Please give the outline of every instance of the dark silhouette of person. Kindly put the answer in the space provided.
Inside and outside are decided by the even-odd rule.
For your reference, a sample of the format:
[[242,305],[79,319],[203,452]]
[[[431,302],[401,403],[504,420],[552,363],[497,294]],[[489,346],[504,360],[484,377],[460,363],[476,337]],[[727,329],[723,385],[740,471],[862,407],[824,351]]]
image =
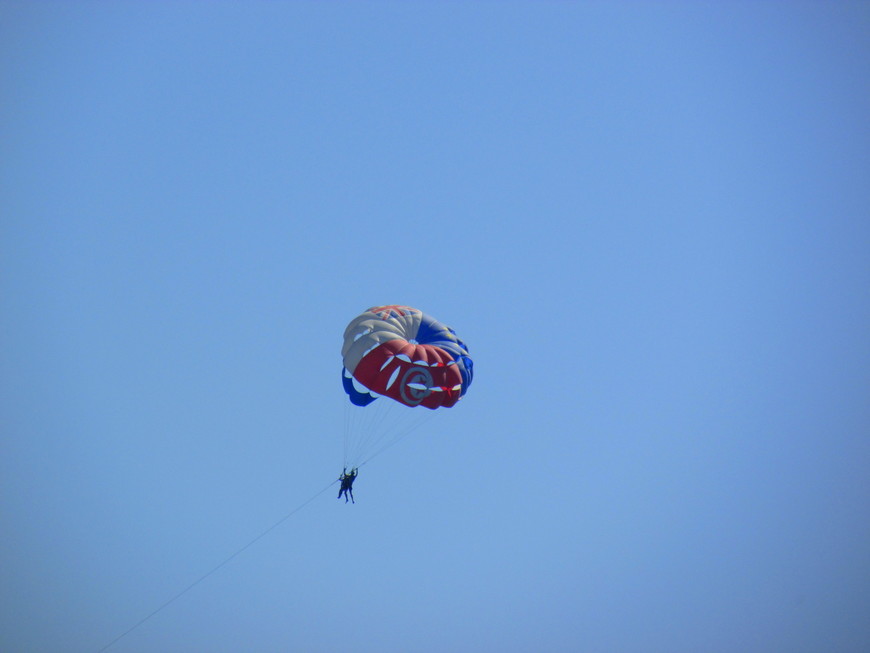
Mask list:
[[349,497],[351,502],[355,503],[352,490],[352,486],[358,472],[357,468],[353,468],[348,474],[346,467],[339,479],[341,482],[340,490],[337,498],[341,498],[343,494],[345,497],[345,502],[347,502]]

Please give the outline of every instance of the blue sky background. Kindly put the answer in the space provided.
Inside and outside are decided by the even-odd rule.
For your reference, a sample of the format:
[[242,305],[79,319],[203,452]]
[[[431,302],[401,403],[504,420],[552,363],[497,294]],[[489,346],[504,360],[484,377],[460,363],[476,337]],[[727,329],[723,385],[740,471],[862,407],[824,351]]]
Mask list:
[[407,302],[452,325],[472,349],[476,376],[467,397],[362,468],[354,507],[335,500],[333,488],[109,649],[120,652],[452,651],[653,652],[857,652],[870,650],[870,133],[870,6],[866,3],[456,3],[55,3],[0,3],[0,520],[0,650],[95,652],[329,484],[341,470],[344,408],[340,377],[340,336],[348,320],[370,305]]

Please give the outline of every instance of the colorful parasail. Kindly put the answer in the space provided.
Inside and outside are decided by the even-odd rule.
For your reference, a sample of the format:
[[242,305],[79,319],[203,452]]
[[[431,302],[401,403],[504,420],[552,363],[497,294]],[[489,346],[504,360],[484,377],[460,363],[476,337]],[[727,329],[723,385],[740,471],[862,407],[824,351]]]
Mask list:
[[473,363],[466,346],[451,328],[418,309],[401,305],[386,305],[371,308],[354,318],[345,330],[342,350],[343,364],[343,384],[350,401],[357,406],[366,406],[382,395],[409,407],[421,405],[431,409],[454,406],[465,394],[473,378]]

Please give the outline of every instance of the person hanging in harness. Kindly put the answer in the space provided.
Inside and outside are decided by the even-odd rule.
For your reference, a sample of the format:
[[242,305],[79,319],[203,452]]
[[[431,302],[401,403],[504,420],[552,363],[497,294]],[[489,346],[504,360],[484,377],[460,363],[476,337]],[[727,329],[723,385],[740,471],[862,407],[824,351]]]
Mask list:
[[358,472],[357,468],[352,468],[348,474],[346,467],[345,467],[342,474],[339,478],[341,482],[340,490],[337,498],[341,498],[343,494],[345,497],[345,502],[347,502],[349,497],[351,502],[355,503],[352,490],[352,486]]

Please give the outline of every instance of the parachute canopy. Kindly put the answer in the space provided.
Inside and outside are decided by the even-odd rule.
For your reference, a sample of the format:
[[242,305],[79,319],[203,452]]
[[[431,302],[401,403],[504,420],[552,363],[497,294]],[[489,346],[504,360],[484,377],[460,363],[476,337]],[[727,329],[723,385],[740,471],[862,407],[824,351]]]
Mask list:
[[453,406],[466,392],[472,381],[473,365],[466,346],[451,328],[415,308],[399,305],[388,305],[370,308],[352,320],[345,330],[342,350],[344,388],[351,402],[359,407],[367,405],[381,395],[411,407],[421,405],[431,409]]

